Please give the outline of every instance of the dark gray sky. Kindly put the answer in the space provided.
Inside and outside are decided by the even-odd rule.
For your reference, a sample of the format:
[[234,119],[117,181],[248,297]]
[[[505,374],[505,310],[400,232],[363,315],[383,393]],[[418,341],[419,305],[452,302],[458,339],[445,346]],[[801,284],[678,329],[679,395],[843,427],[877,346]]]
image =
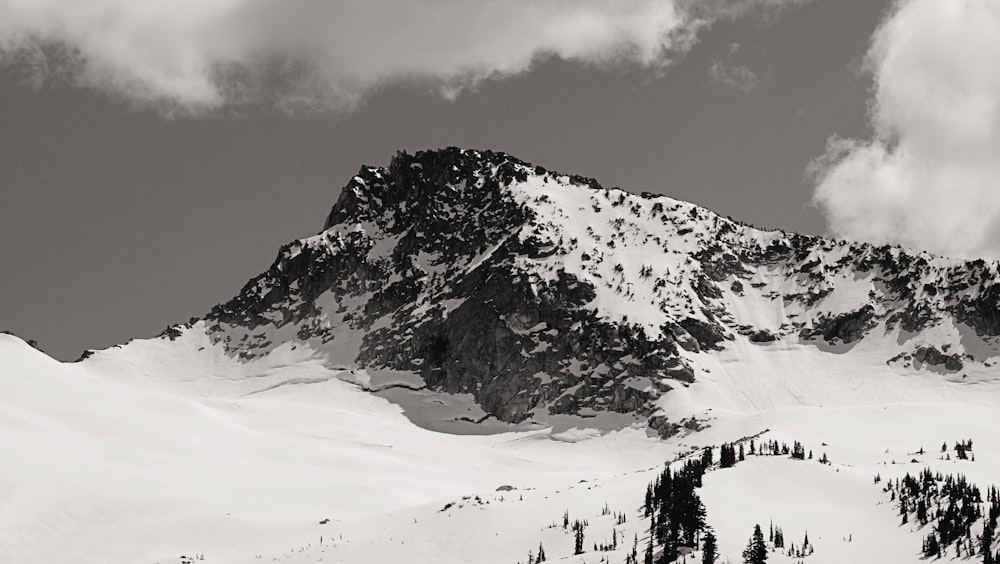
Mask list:
[[289,115],[273,111],[222,111],[195,118],[165,119],[162,115],[89,90],[60,86],[28,89],[10,68],[0,76],[0,328],[38,340],[43,349],[61,359],[74,359],[84,348],[98,348],[157,333],[169,324],[199,315],[236,293],[247,280],[270,265],[281,243],[316,232],[343,185],[362,164],[386,164],[394,151],[456,146],[502,150],[551,169],[597,177],[603,184],[667,194],[761,226],[822,234],[824,219],[810,203],[813,187],[803,174],[810,160],[822,154],[828,136],[866,136],[866,103],[871,80],[856,71],[887,3],[882,0],[838,0],[805,4],[768,21],[755,18],[717,22],[685,57],[658,76],[643,70],[596,69],[553,59],[518,77],[489,81],[449,102],[425,87],[401,84],[379,88],[351,112]]

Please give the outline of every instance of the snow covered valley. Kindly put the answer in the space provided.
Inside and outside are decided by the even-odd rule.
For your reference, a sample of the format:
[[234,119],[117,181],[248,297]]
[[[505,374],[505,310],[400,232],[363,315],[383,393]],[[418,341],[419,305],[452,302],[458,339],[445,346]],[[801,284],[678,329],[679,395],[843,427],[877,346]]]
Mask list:
[[[704,427],[665,440],[649,435],[642,424],[597,430],[583,417],[573,427],[508,430],[492,427],[489,434],[451,434],[422,429],[403,416],[401,407],[343,380],[341,373],[281,349],[253,363],[228,362],[210,343],[190,339],[139,341],[74,364],[57,363],[13,336],[0,336],[0,436],[5,450],[0,472],[0,562],[183,562],[344,562],[525,563],[541,544],[549,562],[625,562],[636,544],[641,561],[651,526],[642,509],[645,489],[669,460],[751,436],[758,442],[801,443],[812,458],[749,455],[731,468],[710,467],[698,491],[719,542],[720,562],[738,562],[755,524],[780,526],[792,545],[808,533],[813,552],[807,562],[919,562],[927,526],[900,523],[899,511],[874,476],[885,481],[930,468],[946,474],[963,474],[983,488],[1000,480],[1000,402],[995,382],[968,385],[968,392],[946,393],[946,387],[963,385],[916,377],[895,383],[895,402],[885,386],[874,402],[849,401],[858,379],[846,377],[838,394],[830,394],[830,383],[809,375],[784,383],[786,394],[766,393],[770,398],[806,398],[765,405],[734,388],[724,367],[714,366],[717,377],[664,396],[704,415]],[[574,533],[561,525],[565,514],[585,521],[583,554],[574,554]],[[973,438],[973,460],[958,460],[952,445]],[[796,562],[780,549],[770,553],[769,562]],[[819,391],[835,399],[825,406],[808,402]],[[616,538],[617,549],[594,551]],[[443,414],[460,409],[441,400]]]

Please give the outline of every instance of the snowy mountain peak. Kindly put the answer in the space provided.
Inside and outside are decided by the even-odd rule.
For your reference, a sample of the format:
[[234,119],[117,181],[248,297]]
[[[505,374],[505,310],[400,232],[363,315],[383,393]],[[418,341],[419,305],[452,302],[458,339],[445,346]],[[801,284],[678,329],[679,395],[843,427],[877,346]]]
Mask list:
[[[5,537],[15,551],[3,561],[195,562],[252,562],[312,562],[439,561],[531,562],[543,547],[553,560],[635,562],[643,545],[657,562],[673,551],[701,561],[687,539],[679,548],[659,523],[686,521],[661,511],[668,499],[704,499],[700,513],[718,534],[719,553],[732,560],[757,524],[774,524],[769,559],[780,562],[915,562],[927,531],[950,531],[940,545],[971,555],[967,540],[990,528],[987,508],[955,529],[956,511],[923,512],[958,490],[967,509],[985,498],[957,483],[980,484],[984,493],[996,475],[999,340],[997,265],[756,229],[681,201],[602,188],[592,180],[552,173],[499,153],[447,150],[397,156],[388,168],[364,167],[343,191],[321,233],[283,245],[273,265],[202,319],[63,365],[13,337],[0,335],[1,435],[12,454],[2,482],[15,485]],[[793,545],[781,548],[785,528],[796,531]]]
[[591,179],[554,173],[498,152],[449,149],[397,155],[387,168],[365,167],[346,185],[319,234],[284,245],[271,269],[250,281],[236,298],[211,310],[203,329],[231,355],[244,360],[259,358],[290,342],[334,365],[374,372],[411,374],[431,390],[471,394],[486,413],[508,423],[564,412],[585,416],[613,412],[645,417],[664,434],[682,424],[658,401],[669,391],[695,382],[707,359],[749,345],[764,352],[804,346],[831,355],[848,353],[864,340],[880,342],[878,357],[864,360],[902,371],[931,371],[952,379],[975,378],[995,361],[999,329],[997,264],[950,260],[890,247],[877,247],[758,229],[671,198],[604,188]]

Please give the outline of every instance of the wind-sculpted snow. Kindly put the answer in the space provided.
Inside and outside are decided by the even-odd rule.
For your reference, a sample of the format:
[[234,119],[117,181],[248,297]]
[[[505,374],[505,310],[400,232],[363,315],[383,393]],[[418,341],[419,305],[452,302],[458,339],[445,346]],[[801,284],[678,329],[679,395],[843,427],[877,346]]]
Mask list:
[[[988,368],[999,353],[997,263],[957,261],[908,251],[758,229],[671,198],[604,188],[592,179],[553,173],[501,153],[451,149],[398,155],[387,168],[363,167],[342,191],[320,234],[284,245],[271,269],[248,283],[238,297],[213,309],[206,319],[209,333],[234,356],[250,360],[293,340],[338,366],[412,371],[432,390],[472,394],[487,413],[503,421],[519,422],[542,414],[616,412],[651,417],[662,394],[695,381],[698,360],[745,340],[763,348],[804,343],[828,354],[845,353],[865,339],[888,343],[884,359],[900,371],[929,370],[951,374]],[[680,423],[661,413],[650,421],[670,433]]]

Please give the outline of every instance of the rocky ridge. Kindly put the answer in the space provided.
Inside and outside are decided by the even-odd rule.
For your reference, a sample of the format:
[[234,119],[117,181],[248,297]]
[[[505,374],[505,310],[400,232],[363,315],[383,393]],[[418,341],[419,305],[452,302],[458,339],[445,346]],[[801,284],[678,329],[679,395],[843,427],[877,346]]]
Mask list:
[[[693,359],[722,350],[739,338],[763,347],[801,342],[843,353],[865,338],[893,338],[904,350],[884,362],[902,367],[957,372],[971,363],[990,364],[1000,330],[997,263],[947,259],[887,246],[875,246],[759,229],[667,197],[605,188],[593,179],[558,174],[498,152],[451,149],[397,155],[388,167],[363,167],[343,189],[319,234],[284,245],[270,269],[248,282],[238,296],[214,308],[204,319],[208,333],[234,357],[247,360],[265,355],[283,343],[294,342],[343,367],[414,372],[433,390],[472,394],[485,411],[503,421],[520,422],[539,412],[583,414],[612,411],[650,418],[651,425],[669,433],[678,426],[656,411],[656,398],[696,379]],[[187,329],[178,325],[164,333],[169,338]]]

